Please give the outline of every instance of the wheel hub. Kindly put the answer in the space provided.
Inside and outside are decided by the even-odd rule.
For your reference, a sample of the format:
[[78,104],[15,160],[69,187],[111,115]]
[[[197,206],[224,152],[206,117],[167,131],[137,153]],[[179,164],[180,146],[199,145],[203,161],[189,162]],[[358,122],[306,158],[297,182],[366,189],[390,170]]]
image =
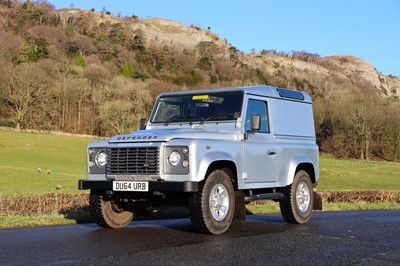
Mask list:
[[212,215],[215,220],[219,221],[223,220],[226,216],[229,208],[229,196],[227,190],[225,186],[221,184],[216,184],[212,189],[210,194],[209,201],[210,210]]
[[305,182],[300,182],[296,190],[296,201],[298,209],[302,212],[306,212],[308,209],[310,205],[310,192],[309,188]]

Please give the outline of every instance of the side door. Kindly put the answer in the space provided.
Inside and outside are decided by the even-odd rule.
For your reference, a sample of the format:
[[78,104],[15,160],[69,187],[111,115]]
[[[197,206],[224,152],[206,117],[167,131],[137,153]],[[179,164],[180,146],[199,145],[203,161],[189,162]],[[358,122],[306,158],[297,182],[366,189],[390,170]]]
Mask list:
[[[270,125],[268,113],[268,101],[264,98],[253,96],[248,96],[247,99],[244,127],[245,134],[244,147],[244,171],[247,177],[246,181],[247,183],[264,182],[273,182],[277,181],[277,164],[276,147]],[[259,130],[255,131],[251,129],[251,115],[261,115],[261,126]]]

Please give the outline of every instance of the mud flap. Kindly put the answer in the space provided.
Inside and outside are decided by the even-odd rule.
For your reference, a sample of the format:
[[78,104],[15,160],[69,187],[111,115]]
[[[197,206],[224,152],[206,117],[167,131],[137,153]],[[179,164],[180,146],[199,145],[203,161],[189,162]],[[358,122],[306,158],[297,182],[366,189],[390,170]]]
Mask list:
[[313,210],[323,210],[322,203],[322,198],[317,192],[313,192],[314,199]]
[[245,199],[245,195],[243,191],[238,190],[236,191],[235,192],[235,207],[233,220],[239,221],[238,220],[242,221],[246,220],[246,214]]

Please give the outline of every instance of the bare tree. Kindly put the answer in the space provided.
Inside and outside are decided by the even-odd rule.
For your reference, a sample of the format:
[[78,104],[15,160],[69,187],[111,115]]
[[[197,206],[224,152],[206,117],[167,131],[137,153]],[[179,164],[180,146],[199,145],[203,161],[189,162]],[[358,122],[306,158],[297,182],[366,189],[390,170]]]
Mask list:
[[0,86],[3,91],[5,98],[5,104],[14,116],[17,129],[24,129],[26,122],[26,115],[35,108],[35,104],[42,100],[41,98],[43,94],[48,86],[48,82],[46,76],[36,64],[24,64],[16,66],[15,68],[9,66],[2,69],[1,81]]
[[362,102],[358,100],[354,102],[348,107],[349,115],[347,122],[349,123],[349,130],[350,128],[349,136],[353,136],[355,145],[359,153],[359,159],[365,160],[370,160],[371,150],[371,143],[373,142],[374,136],[379,130],[381,125],[381,121],[380,117],[379,110],[376,103],[368,99],[364,99]]
[[388,104],[385,114],[385,137],[384,139],[386,143],[386,148],[384,148],[386,152],[390,158],[394,162],[399,159],[400,155],[400,103],[397,101],[393,101]]

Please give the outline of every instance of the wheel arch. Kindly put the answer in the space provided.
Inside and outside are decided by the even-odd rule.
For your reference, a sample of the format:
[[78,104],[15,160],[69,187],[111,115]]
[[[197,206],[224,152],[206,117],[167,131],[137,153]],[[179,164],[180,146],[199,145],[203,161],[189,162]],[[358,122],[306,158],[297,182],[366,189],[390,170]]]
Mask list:
[[303,162],[305,163],[300,163],[297,167],[295,173],[296,173],[301,170],[303,170],[309,174],[311,181],[314,184],[316,182],[316,178],[315,171],[313,164],[309,162]]
[[220,161],[215,161],[210,164],[207,170],[206,176],[213,171],[217,169],[221,169],[225,171],[229,176],[233,185],[233,186],[236,191],[238,187],[237,176],[237,170],[236,165],[233,161],[227,160],[218,160]]
[[234,160],[233,156],[231,154],[224,152],[210,152],[204,156],[199,164],[198,170],[196,174],[196,178],[197,182],[204,180],[213,170],[218,169],[225,169],[231,178],[233,183],[234,189],[237,189],[238,185],[238,180],[237,167]]
[[293,180],[295,175],[298,171],[302,170],[306,171],[309,175],[312,183],[315,184],[318,179],[318,175],[317,170],[318,172],[318,166],[315,166],[312,161],[309,158],[302,156],[298,157],[296,157],[292,159],[289,165],[287,184],[288,185],[293,183]]

